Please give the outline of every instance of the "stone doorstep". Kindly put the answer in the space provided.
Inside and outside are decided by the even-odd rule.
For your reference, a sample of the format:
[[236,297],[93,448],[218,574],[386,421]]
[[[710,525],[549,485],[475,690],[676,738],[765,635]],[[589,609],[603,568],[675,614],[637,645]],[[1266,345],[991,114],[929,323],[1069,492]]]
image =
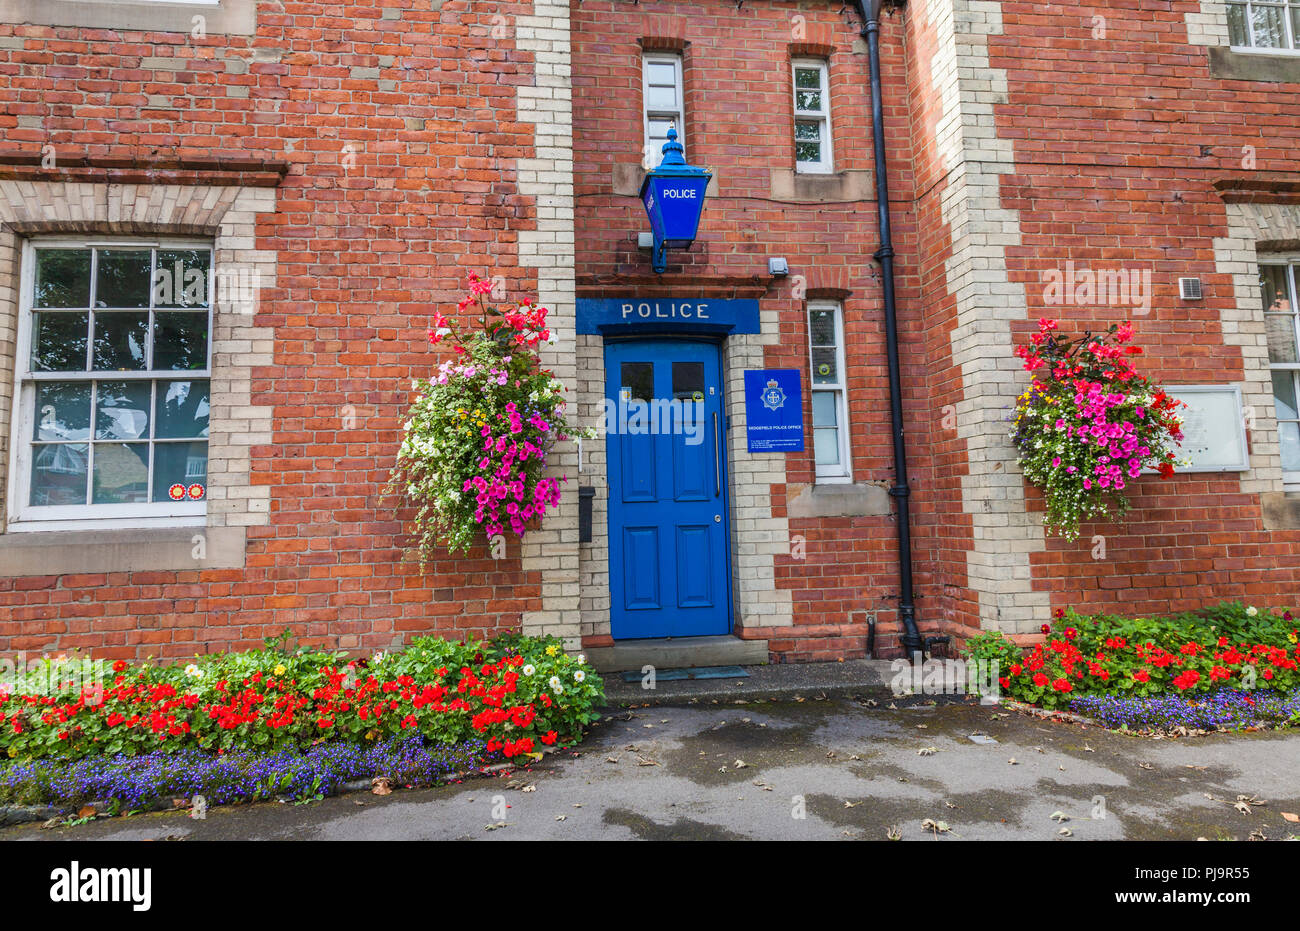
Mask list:
[[588,661],[598,672],[609,673],[634,670],[639,672],[647,664],[659,670],[716,666],[747,666],[767,663],[769,657],[768,640],[743,640],[732,635],[695,637],[631,640],[620,642],[611,647],[591,647],[584,651]]

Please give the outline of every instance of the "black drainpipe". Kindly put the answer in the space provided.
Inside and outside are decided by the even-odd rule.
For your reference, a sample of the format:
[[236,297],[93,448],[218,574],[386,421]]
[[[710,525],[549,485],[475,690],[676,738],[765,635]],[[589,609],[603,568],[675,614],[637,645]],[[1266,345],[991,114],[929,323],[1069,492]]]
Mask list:
[[872,125],[880,246],[873,256],[881,265],[886,332],[895,482],[889,493],[897,502],[897,526],[899,553],[899,613],[903,628],[902,645],[907,657],[924,651],[925,645],[916,623],[913,588],[909,498],[903,418],[894,277],[894,253],[890,221],[879,46],[879,14],[882,0],[856,0],[863,22],[861,33],[868,46],[872,113]]

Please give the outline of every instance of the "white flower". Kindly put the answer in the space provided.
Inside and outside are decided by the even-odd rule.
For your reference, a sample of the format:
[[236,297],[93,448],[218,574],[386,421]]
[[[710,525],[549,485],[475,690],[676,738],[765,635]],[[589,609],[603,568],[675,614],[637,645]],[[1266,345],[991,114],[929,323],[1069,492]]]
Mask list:
[[195,664],[188,664],[185,669],[185,673],[188,677],[201,679],[205,673]]
[[563,694],[564,690],[562,686],[557,683],[553,688],[553,692],[558,695]]
[[576,657],[579,663],[584,663],[586,662],[584,654],[580,654]]
[[558,677],[559,676],[552,676],[549,681],[549,685],[554,689],[558,689],[562,686]]
[[371,664],[378,664],[382,662],[384,658],[385,654],[381,651],[374,654],[371,659]]
[[1257,608],[1253,606],[1249,606],[1246,610],[1247,615],[1251,617],[1257,616],[1258,612]]
[[522,670],[523,674],[527,677],[531,677],[535,672],[535,667],[531,664],[526,664]]
[[585,679],[585,672],[581,670],[577,670],[574,674],[574,678],[575,682],[582,683]]

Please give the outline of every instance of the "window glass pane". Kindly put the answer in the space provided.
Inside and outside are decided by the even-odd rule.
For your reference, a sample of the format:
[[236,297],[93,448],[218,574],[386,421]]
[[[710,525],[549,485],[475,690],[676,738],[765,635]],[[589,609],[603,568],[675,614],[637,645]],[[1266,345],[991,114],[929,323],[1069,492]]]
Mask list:
[[1300,424],[1293,422],[1279,423],[1281,454],[1283,469],[1287,471],[1300,471]]
[[677,69],[675,63],[667,61],[648,61],[646,67],[647,84],[672,86],[676,84]]
[[95,307],[149,307],[151,250],[99,250],[98,255],[95,302]]
[[678,142],[682,142],[682,133],[680,127],[676,127],[672,119],[650,118],[648,122],[650,139],[655,145],[655,154],[659,153],[663,144],[667,141],[667,130],[672,126],[678,130]]
[[92,487],[92,504],[116,504],[147,502],[149,443],[96,443],[94,450]]
[[620,381],[621,389],[619,400],[628,400],[637,399],[647,401],[654,399],[653,370],[653,364],[648,362],[622,362],[621,367],[621,377]]
[[838,383],[836,352],[833,348],[815,348],[812,350],[813,380],[814,384],[834,384]]
[[1228,4],[1228,21],[1230,36],[1230,45],[1237,47],[1249,47],[1250,43],[1246,20],[1246,12],[1244,4]]
[[813,391],[812,396],[812,404],[813,424],[817,427],[832,427],[837,425],[837,393],[829,391]]
[[1288,267],[1284,265],[1260,265],[1260,281],[1262,308],[1266,313],[1287,313],[1292,312],[1288,282]]
[[1266,314],[1265,318],[1266,334],[1270,362],[1295,362],[1300,360],[1297,356],[1295,325],[1295,318],[1288,314]]
[[811,310],[810,314],[811,342],[812,346],[832,346],[836,344],[835,312],[831,310]]
[[155,316],[152,366],[156,370],[173,370],[204,369],[207,365],[208,317],[207,312],[156,312]]
[[149,381],[139,382],[98,382],[96,386],[95,439],[147,439],[149,435],[149,413],[152,385]]
[[1294,373],[1290,371],[1274,371],[1272,375],[1273,390],[1275,399],[1276,412],[1278,419],[1289,420],[1300,419],[1300,413],[1297,408]]
[[90,302],[91,251],[86,249],[39,249],[35,251],[36,269],[34,307],[78,307],[89,308]]
[[688,401],[704,401],[704,366],[702,362],[672,362],[672,396],[676,399]]
[[801,89],[809,89],[820,90],[821,86],[820,69],[814,68],[795,68],[795,87]]
[[1300,48],[1300,4],[1294,4],[1290,7],[1292,38],[1293,47]]
[[[157,443],[154,448],[154,472],[152,500],[156,502],[178,500],[179,489],[174,493],[173,486],[184,485],[185,500],[203,500],[206,496],[207,472],[207,442],[182,442],[178,443]],[[193,488],[197,483],[203,488]]]
[[677,96],[675,88],[670,86],[649,85],[646,91],[646,109],[651,110],[675,110],[677,106]]
[[839,437],[837,428],[814,428],[814,441],[815,461],[816,465],[838,465],[840,461]]
[[119,371],[142,370],[146,368],[145,343],[148,326],[148,313],[119,313],[97,312],[94,319],[93,356],[93,368],[98,371]]
[[796,161],[801,162],[820,162],[822,158],[822,150],[820,142],[821,134],[820,123],[813,121],[796,121]]
[[210,270],[210,251],[205,249],[195,250],[159,250],[153,279],[154,307],[206,307],[208,303],[208,289]]
[[86,501],[88,444],[36,444],[32,448],[32,471],[30,484],[29,505],[36,506],[84,505]]
[[1285,46],[1285,28],[1282,18],[1282,11],[1280,7],[1263,5],[1259,3],[1254,3],[1251,8],[1252,12],[1251,20],[1255,47],[1278,48]]
[[206,380],[189,381],[157,381],[155,437],[162,438],[203,437],[208,436],[210,408],[210,382]]
[[89,324],[89,312],[63,312],[59,313],[34,313],[33,318],[32,355],[31,366],[33,371],[86,371],[86,352]]
[[36,402],[34,432],[33,439],[50,441],[65,440],[89,440],[91,385],[88,381],[67,383],[38,383],[36,390]]

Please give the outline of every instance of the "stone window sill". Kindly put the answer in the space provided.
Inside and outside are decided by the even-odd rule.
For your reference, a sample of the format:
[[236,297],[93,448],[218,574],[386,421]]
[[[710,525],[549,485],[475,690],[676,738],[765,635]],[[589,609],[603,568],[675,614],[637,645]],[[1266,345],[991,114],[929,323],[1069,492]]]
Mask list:
[[874,195],[872,188],[872,172],[865,170],[846,170],[829,173],[815,173],[773,168],[770,172],[770,196],[773,200],[795,203],[825,203],[856,202],[870,200]]
[[[0,535],[0,577],[24,577],[97,573],[242,568],[245,564],[245,527],[173,527],[169,528],[8,533]],[[195,556],[196,548],[200,547],[201,559]]]
[[1217,78],[1265,82],[1300,83],[1300,55],[1281,51],[1277,54],[1258,52],[1240,52],[1227,47],[1210,47],[1209,52],[1210,73]]
[[206,33],[210,35],[251,35],[255,32],[256,0],[221,0],[215,3],[181,3],[121,2],[117,0],[0,0],[0,22],[15,24],[74,26],[88,28],[190,33],[194,27],[194,17],[202,16]]

